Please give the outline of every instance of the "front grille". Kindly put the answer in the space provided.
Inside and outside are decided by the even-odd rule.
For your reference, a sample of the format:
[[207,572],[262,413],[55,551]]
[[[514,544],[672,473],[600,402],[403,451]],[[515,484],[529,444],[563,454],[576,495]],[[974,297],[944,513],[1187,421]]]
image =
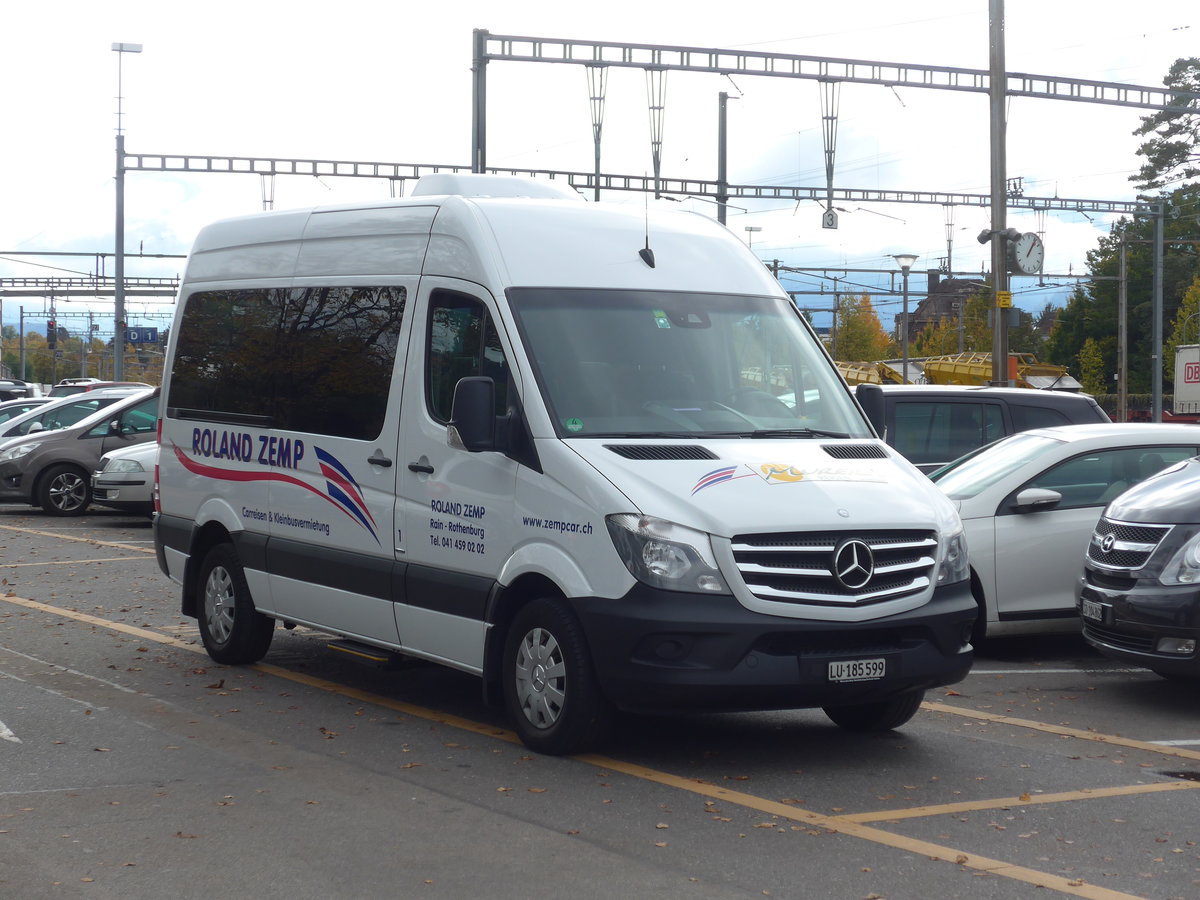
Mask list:
[[1084,620],[1083,625],[1084,635],[1110,646],[1137,652],[1149,653],[1155,651],[1155,637],[1128,633],[1118,631]]
[[841,459],[861,459],[886,458],[888,453],[878,444],[825,444],[821,447],[828,455]]
[[[1112,569],[1134,570],[1143,567],[1172,526],[1146,525],[1125,523],[1102,517],[1092,535],[1087,552],[1088,559],[1099,565]],[[1109,549],[1104,549],[1107,542]]]
[[[928,588],[934,576],[937,541],[935,534],[928,531],[890,530],[864,532],[838,531],[752,534],[735,536],[731,541],[734,558],[746,588],[759,599],[776,602],[823,606],[864,606],[918,594]],[[860,578],[851,576],[841,581],[835,574],[835,556],[847,541],[859,540],[869,548],[872,566],[869,579],[859,585]],[[843,561],[844,566],[855,559],[860,563],[866,562],[864,553],[852,558],[853,548],[847,548]],[[853,576],[864,574],[854,570]]]

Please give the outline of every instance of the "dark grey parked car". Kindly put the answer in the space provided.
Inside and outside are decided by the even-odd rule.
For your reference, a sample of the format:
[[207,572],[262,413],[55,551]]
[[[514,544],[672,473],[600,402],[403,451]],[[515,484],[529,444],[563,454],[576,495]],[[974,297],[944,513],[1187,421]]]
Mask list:
[[25,501],[42,508],[51,515],[70,516],[82,514],[90,505],[92,498],[91,477],[102,455],[110,450],[156,440],[159,389],[140,392],[103,408],[71,426],[52,431],[43,431],[8,440],[0,445],[0,501]]
[[859,384],[855,390],[856,397],[876,429],[887,442],[924,472],[929,473],[971,451],[1008,435],[1036,428],[1106,422],[1111,420],[1090,395],[1028,388],[982,387],[959,385],[885,385]]

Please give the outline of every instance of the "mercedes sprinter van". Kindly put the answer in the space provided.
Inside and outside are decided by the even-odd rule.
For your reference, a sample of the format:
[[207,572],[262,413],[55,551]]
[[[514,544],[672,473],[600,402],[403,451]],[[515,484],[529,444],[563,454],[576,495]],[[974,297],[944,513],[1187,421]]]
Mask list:
[[501,700],[525,744],[546,754],[574,752],[595,741],[613,710],[730,710],[820,707],[843,728],[893,729],[916,713],[925,690],[962,679],[973,661],[969,637],[975,613],[960,520],[938,488],[877,437],[815,335],[776,280],[729,230],[698,214],[587,202],[558,184],[487,175],[423,177],[408,199],[258,215],[215,223],[200,231],[187,263],[168,351],[158,470],[157,554],[214,661],[247,664],[267,653],[276,621],[330,632],[345,646],[430,660],[481,676],[486,698]]

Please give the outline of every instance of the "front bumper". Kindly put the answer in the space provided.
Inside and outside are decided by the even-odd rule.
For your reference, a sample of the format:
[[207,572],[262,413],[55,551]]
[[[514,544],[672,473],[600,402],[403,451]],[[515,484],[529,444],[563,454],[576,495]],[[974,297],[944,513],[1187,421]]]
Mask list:
[[[954,683],[966,677],[974,658],[969,636],[978,609],[966,581],[934,590],[931,602],[911,611],[866,622],[848,623],[765,615],[747,610],[732,597],[663,591],[640,585],[618,600],[589,598],[574,601],[574,608],[583,625],[603,691],[618,707],[633,710],[696,709],[721,710],[788,709],[880,702],[902,693]],[[882,659],[887,663],[883,678],[839,682],[830,680],[830,662]]]
[[1077,583],[1076,597],[1085,639],[1106,656],[1164,673],[1191,676],[1200,675],[1200,655],[1195,651],[1186,654],[1166,652],[1160,649],[1163,639],[1194,640],[1200,646],[1200,585],[1164,586],[1155,579],[1106,579],[1086,570]]

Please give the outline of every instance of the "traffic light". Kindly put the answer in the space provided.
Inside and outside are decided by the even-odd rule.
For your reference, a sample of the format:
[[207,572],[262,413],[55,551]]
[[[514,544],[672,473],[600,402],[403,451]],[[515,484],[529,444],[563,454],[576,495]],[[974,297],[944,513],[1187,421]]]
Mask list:
[[58,332],[57,331],[57,324],[54,319],[50,319],[47,323],[47,333],[46,331],[47,347],[52,350],[56,349]]

